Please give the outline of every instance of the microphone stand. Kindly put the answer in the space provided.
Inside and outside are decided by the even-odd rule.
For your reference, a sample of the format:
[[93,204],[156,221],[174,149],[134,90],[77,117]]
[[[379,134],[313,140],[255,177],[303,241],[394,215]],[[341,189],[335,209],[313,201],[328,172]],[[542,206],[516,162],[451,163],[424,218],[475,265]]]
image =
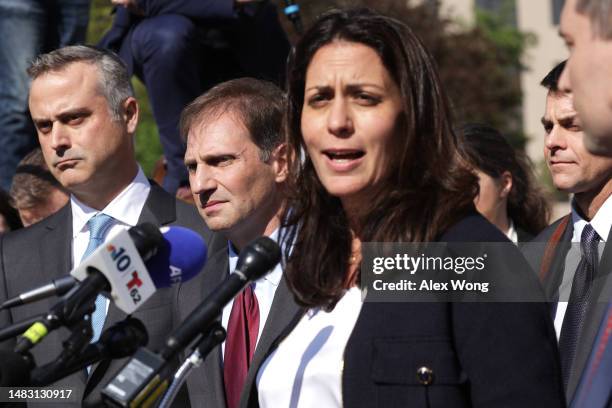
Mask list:
[[[92,329],[90,319],[84,319],[74,326],[71,336],[63,343],[63,349],[58,358],[53,362],[33,370],[31,379],[32,385],[43,386],[50,384],[80,369],[80,367],[75,368],[70,365],[74,360],[78,361],[84,357],[79,355],[89,343],[92,336]],[[89,362],[88,357],[87,355],[85,361]]]
[[38,386],[44,386],[52,383],[99,361],[122,358],[132,355],[138,347],[143,346],[149,341],[145,326],[138,319],[128,318],[106,329],[96,343],[90,343],[92,329],[89,321],[85,321],[80,327],[80,332],[75,331],[71,337],[63,343],[64,349],[56,360],[41,367],[35,368],[31,374],[31,385]]
[[206,357],[212,350],[216,346],[225,340],[226,335],[226,331],[218,322],[211,326],[210,330],[197,342],[193,351],[174,374],[172,382],[163,397],[158,408],[169,408],[176,397],[180,389],[193,370],[201,365]]
[[21,321],[13,324],[0,330],[0,342],[4,341],[8,339],[16,336],[24,332],[33,324],[46,316],[42,314],[37,316],[31,317]]
[[[104,283],[106,279],[103,274],[93,267],[89,266],[87,270],[92,276],[91,281],[95,284],[76,286],[63,297],[62,300],[53,306],[43,319],[42,323],[46,328],[44,335],[33,341],[26,330],[25,335],[18,338],[15,348],[16,352],[22,353],[31,349],[43,339],[47,334],[63,325],[71,329],[73,333],[83,331],[83,321],[90,325],[90,318],[95,308],[95,299],[97,295],[97,291],[95,283],[99,282]],[[91,330],[88,337],[91,338]]]

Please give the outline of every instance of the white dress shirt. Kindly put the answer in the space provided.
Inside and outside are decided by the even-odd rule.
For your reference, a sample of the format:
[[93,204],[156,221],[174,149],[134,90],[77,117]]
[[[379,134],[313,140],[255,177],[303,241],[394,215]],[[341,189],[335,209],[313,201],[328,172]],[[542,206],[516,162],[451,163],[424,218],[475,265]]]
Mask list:
[[518,245],[518,233],[515,227],[515,225],[512,219],[510,219],[509,226],[508,230],[505,235],[507,236],[509,240],[513,242],[516,245]]
[[590,223],[601,239],[598,250],[598,256],[601,258],[612,224],[612,196],[609,196],[590,222],[582,218],[575,208],[575,202],[573,203],[571,213],[571,221],[573,225],[573,235],[571,240],[572,244],[566,256],[564,272],[561,284],[559,290],[559,298],[563,300],[558,302],[554,321],[555,328],[557,335],[557,339],[559,339],[565,314],[567,309],[567,300],[570,294],[574,276],[581,258],[580,243],[583,230],[586,225]]
[[[108,232],[105,240],[121,231],[133,226],[137,225],[141,213],[151,188],[150,184],[139,166],[137,174],[133,181],[103,209],[99,211],[88,206],[81,202],[72,194],[70,199],[72,214],[72,261],[73,267],[80,263],[87,247],[89,240],[89,231],[87,223],[91,218],[100,213],[113,217],[114,221],[112,226]],[[109,303],[107,299],[106,306],[107,311]]]
[[[282,273],[283,269],[280,261],[271,272],[258,280],[254,282],[254,292],[257,299],[259,310],[259,316],[258,341],[261,335],[269,314],[276,290],[282,277]],[[237,266],[238,256],[234,250],[233,246],[228,241],[229,265],[229,270],[232,274]],[[229,302],[223,309],[222,314],[222,326],[227,329],[233,302]],[[270,238],[277,242],[279,238],[279,228],[270,235]],[[224,356],[225,344],[225,340],[222,344],[222,356]]]
[[332,311],[328,312],[318,308],[309,310],[292,331],[279,345],[261,366],[256,379],[260,408],[293,407],[297,408],[324,407],[343,407],[341,388],[345,349],[362,307],[362,293],[358,287],[353,287],[341,298]]

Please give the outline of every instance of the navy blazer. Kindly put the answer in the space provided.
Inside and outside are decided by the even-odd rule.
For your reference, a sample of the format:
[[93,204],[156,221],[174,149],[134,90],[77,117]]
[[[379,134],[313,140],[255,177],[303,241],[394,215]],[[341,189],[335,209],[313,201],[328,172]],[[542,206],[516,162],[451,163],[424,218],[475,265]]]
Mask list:
[[[565,407],[554,328],[545,304],[540,303],[421,303],[415,302],[393,303],[365,302],[346,347],[342,383],[342,398],[344,407],[546,407]],[[473,212],[440,236],[440,242],[506,242],[507,238],[480,215]],[[537,286],[537,280],[526,264],[524,270],[510,270],[502,272],[518,274],[528,291]],[[256,387],[252,387],[247,404],[254,407],[258,404]],[[520,258],[520,252],[509,244],[509,257]],[[418,376],[417,371],[425,366],[432,373],[428,376]]]

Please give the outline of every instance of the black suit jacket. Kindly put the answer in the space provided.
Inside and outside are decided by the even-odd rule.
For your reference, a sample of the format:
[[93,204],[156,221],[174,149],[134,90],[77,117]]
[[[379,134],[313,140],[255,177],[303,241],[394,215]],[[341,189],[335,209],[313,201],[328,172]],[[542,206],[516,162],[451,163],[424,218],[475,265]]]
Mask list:
[[[420,303],[416,302],[382,303],[365,301],[345,350],[344,368],[342,375],[343,407],[564,407],[564,399],[553,325],[545,305],[540,303]],[[473,213],[449,229],[438,241],[445,242],[474,242],[507,241],[504,235],[477,213]],[[518,274],[527,289],[532,290],[538,283],[526,264],[523,270],[506,270],[501,272]],[[423,384],[416,373],[423,366],[434,371],[431,384]],[[254,386],[248,398],[248,406],[258,406],[256,387]],[[508,245],[509,257],[521,257],[520,252],[512,245]],[[281,335],[274,344],[280,343]]]
[[[229,273],[228,240],[220,234],[215,234],[210,244],[208,260],[204,272],[194,279],[181,285],[177,293],[178,314],[181,320],[185,319],[193,310]],[[247,376],[245,389],[241,395],[249,394],[251,384],[272,343],[295,316],[300,314],[300,308],[296,305],[283,277],[276,290],[272,305],[254,354]],[[221,346],[218,346],[211,351],[200,368],[194,370],[187,379],[187,384],[192,408],[200,407],[205,408],[211,407],[220,408],[226,407],[223,379]]]
[[[572,401],[582,378],[586,371],[587,366],[599,329],[608,307],[608,303],[612,298],[612,279],[609,275],[612,271],[612,245],[609,238],[601,257],[597,276],[593,283],[593,299],[597,300],[588,306],[585,324],[579,338],[573,368],[567,385],[566,396],[568,402]],[[544,248],[544,244],[549,241],[563,219],[559,219],[544,230],[528,245],[523,248],[523,252],[533,269],[543,276],[542,282],[548,298],[556,302],[559,288],[565,271],[565,263],[567,254],[571,246],[571,240],[574,232],[572,223],[570,218],[560,237],[559,243],[555,246],[554,256],[545,272],[541,270]],[[556,303],[550,309],[554,316]],[[609,236],[612,237],[612,228]]]
[[[30,227],[0,237],[0,302],[40,285],[67,274],[72,268],[71,253],[72,231],[72,212],[69,204],[53,215]],[[197,231],[208,241],[211,233],[205,227],[195,208],[177,200],[152,182],[151,190],[139,219],[139,223],[148,222],[158,225],[181,225]],[[171,306],[176,288],[160,290],[132,315],[145,323],[149,337],[148,349],[159,349],[174,324]],[[87,378],[82,370],[53,384],[57,388],[71,388],[75,394],[81,394],[86,404],[95,403],[99,400],[99,391],[114,375],[127,359],[100,362],[94,365],[92,374]],[[69,333],[67,329],[62,328],[51,333],[38,345],[33,348],[32,352],[38,366],[54,360],[62,349],[62,341],[68,337]],[[4,327],[32,316],[47,312],[57,301],[56,297],[0,312],[0,326]],[[104,329],[127,316],[110,302]],[[12,351],[15,341],[6,341],[0,344],[0,348]]]

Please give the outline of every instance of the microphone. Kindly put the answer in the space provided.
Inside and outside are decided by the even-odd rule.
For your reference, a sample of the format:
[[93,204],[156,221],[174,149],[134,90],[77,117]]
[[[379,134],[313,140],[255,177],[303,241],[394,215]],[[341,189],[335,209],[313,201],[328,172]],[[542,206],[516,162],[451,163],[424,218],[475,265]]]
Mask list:
[[[15,351],[22,352],[28,350],[40,341],[49,332],[63,325],[70,327],[82,320],[85,315],[91,313],[95,307],[94,300],[101,291],[111,291],[111,297],[116,306],[129,315],[156,292],[158,287],[168,287],[174,282],[190,279],[202,269],[206,256],[206,246],[199,235],[185,228],[170,228],[163,230],[172,241],[166,240],[158,228],[151,224],[141,224],[126,231],[122,231],[100,246],[70,274],[84,280],[62,298],[51,310],[45,318],[34,324],[19,339]],[[171,268],[169,255],[173,248],[179,248],[183,250],[178,252],[182,258],[187,251],[192,255],[183,258],[189,260]],[[143,260],[151,260],[151,272],[144,266]]]
[[[192,278],[200,271],[206,258],[206,247],[202,250],[201,240],[200,236],[188,228],[172,226],[159,228],[165,241],[154,257],[144,263],[154,282],[156,288],[169,287]],[[28,291],[6,301],[0,306],[0,310],[34,302],[54,295],[61,296],[68,292],[78,282],[71,274],[54,280],[50,283]]]
[[234,273],[229,274],[226,279],[213,290],[210,296],[202,301],[194,310],[181,324],[167,340],[166,345],[161,354],[163,358],[167,360],[177,354],[179,350],[187,346],[199,334],[211,325],[222,311],[223,307],[228,303],[251,281],[259,279],[272,270],[281,259],[281,251],[277,243],[268,237],[259,237],[241,251]]
[[31,380],[29,385],[36,386],[44,386],[52,383],[99,361],[107,359],[118,359],[128,357],[135,353],[140,347],[144,347],[148,342],[149,338],[144,324],[136,318],[129,317],[124,320],[117,323],[106,330],[102,333],[100,339],[95,343],[90,344],[71,361],[67,361],[63,360],[61,355],[57,360],[48,364],[33,369],[30,376]]
[[281,260],[281,251],[278,245],[271,239],[267,237],[259,237],[244,248],[239,255],[236,270],[231,274],[204,300],[193,311],[169,337],[163,350],[158,355],[146,349],[139,349],[136,353],[120,371],[117,376],[106,385],[102,391],[103,398],[114,406],[129,407],[136,401],[145,404],[153,403],[165,390],[168,386],[168,362],[193,341],[197,336],[206,332],[213,327],[224,306],[232,300],[250,281],[259,279],[272,269]]
[[53,280],[52,282],[34,289],[30,290],[4,302],[0,307],[1,310],[33,302],[54,295],[61,296],[69,291],[76,283],[76,279],[69,275]]
[[180,284],[191,279],[201,272],[206,262],[207,256],[207,247],[201,236],[192,230],[188,228],[177,226],[168,226],[159,228],[163,235],[164,241],[157,254],[147,261],[145,264],[152,278],[156,288],[166,288]]
[[303,27],[300,14],[300,8],[296,1],[292,0],[285,0],[285,7],[283,11],[284,13],[292,22],[297,33],[301,35],[303,32]]

